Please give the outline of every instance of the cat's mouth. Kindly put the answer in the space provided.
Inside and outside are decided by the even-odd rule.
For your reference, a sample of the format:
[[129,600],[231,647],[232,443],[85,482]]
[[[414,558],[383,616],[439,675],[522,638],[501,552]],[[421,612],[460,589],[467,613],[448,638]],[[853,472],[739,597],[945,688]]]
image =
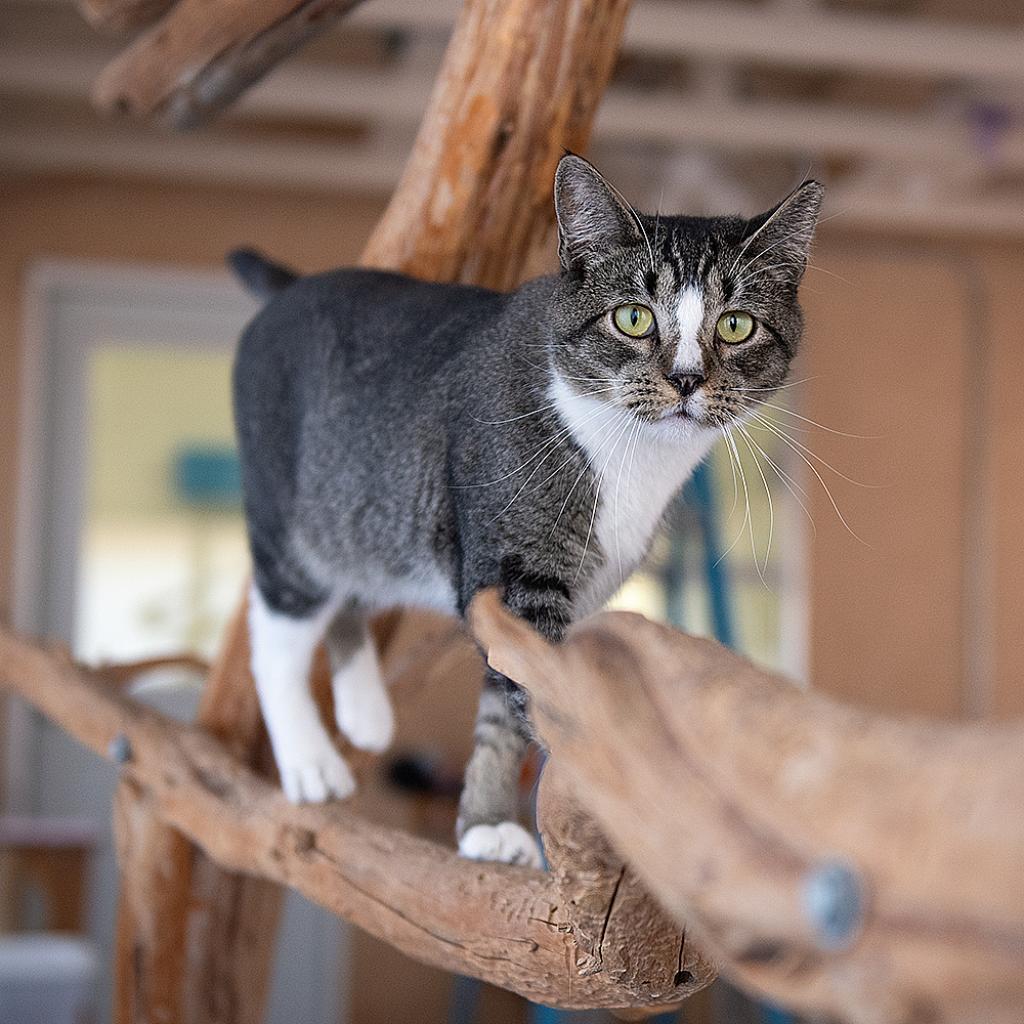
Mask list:
[[697,412],[693,407],[690,399],[683,399],[682,401],[675,403],[667,408],[661,415],[660,419],[673,419],[694,422],[702,422]]

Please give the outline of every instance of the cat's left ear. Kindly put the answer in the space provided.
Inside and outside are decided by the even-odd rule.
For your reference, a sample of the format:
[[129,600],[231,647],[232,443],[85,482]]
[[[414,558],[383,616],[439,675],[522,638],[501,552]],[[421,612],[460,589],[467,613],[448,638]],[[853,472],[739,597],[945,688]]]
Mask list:
[[566,154],[559,162],[555,177],[554,199],[559,235],[559,257],[564,270],[580,272],[594,256],[606,254],[610,248],[636,244],[640,238],[635,217],[593,165],[575,154]]
[[750,267],[757,263],[767,266],[766,273],[795,284],[803,277],[824,194],[824,187],[817,181],[807,180],[771,210],[750,220],[742,243],[743,255],[738,265]]

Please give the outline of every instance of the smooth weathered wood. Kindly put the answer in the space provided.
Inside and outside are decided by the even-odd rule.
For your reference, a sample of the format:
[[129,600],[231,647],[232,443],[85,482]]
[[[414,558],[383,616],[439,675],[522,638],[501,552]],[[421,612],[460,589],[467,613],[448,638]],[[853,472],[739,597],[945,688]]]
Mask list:
[[90,25],[98,31],[111,34],[125,34],[134,32],[154,22],[173,6],[176,0],[78,0],[78,8]]
[[623,0],[577,0],[568,3],[543,0],[475,0],[466,4],[398,190],[365,250],[363,264],[401,270],[416,276],[507,288],[518,282],[553,221],[552,184],[556,163],[563,151],[585,149],[593,117],[612,70],[629,4]]
[[[949,725],[868,714],[801,691],[719,646],[624,613],[607,613],[578,626],[562,646],[550,646],[488,594],[477,600],[471,617],[493,665],[529,688],[538,729],[571,790],[665,908],[691,926],[695,938],[733,979],[788,1006],[862,1024],[989,1023],[1019,1021],[1024,995],[1024,726]],[[839,900],[831,918],[809,900],[810,887],[828,865],[839,865],[854,898]]]
[[254,4],[243,0],[179,0],[161,20],[144,33],[104,69],[94,85],[93,98],[100,110],[154,120],[179,129],[194,127],[219,112],[278,63],[357,4],[360,0],[262,0]]
[[[115,960],[115,1008],[118,1024],[144,1024],[169,1020],[205,1024],[254,1024],[263,1017],[281,902],[280,888],[271,882],[221,869],[193,847],[189,839],[155,814],[153,803],[130,778],[121,782],[115,801],[115,824],[121,880]],[[248,648],[244,602],[228,628],[230,639],[212,669],[197,716],[197,724],[219,738],[243,764],[266,773],[272,765],[254,689],[248,674]]]
[[189,880],[193,847],[179,832],[160,821],[146,793],[131,780],[123,779],[115,792],[113,818],[120,877],[113,971],[114,989],[114,1018],[117,1024],[155,1024],[160,1021],[182,1020],[183,987],[189,913],[178,879]]
[[116,685],[130,686],[139,676],[158,670],[177,669],[205,676],[209,673],[210,665],[202,659],[192,654],[185,653],[176,655],[159,656],[131,662],[105,663],[95,669]]
[[[68,662],[0,630],[0,680],[90,748],[103,755],[112,749],[127,751],[125,787],[162,820],[195,843],[221,868],[290,886],[408,954],[430,964],[479,977],[545,1003],[569,1007],[602,1006],[620,1008],[672,1005],[712,979],[711,967],[676,984],[676,943],[665,943],[663,928],[677,936],[678,929],[665,923],[649,932],[659,937],[653,958],[645,956],[649,908],[633,924],[620,909],[603,940],[608,964],[651,963],[649,977],[618,969],[594,970],[590,955],[575,942],[578,903],[586,905],[586,921],[593,921],[594,908],[612,900],[606,882],[619,867],[608,868],[593,854],[590,866],[598,885],[596,892],[573,878],[572,865],[560,863],[554,847],[554,875],[502,865],[484,865],[460,859],[455,851],[367,821],[346,804],[302,807],[289,805],[277,787],[256,776],[204,730],[171,721],[84,674]],[[151,814],[142,819],[139,841],[149,841]],[[574,824],[553,825],[560,834],[571,834]],[[138,918],[155,926],[161,919],[142,913]],[[133,895],[145,899],[150,890],[140,886]],[[568,901],[561,893],[567,885],[576,896]],[[547,808],[548,821],[558,814],[557,807]]]

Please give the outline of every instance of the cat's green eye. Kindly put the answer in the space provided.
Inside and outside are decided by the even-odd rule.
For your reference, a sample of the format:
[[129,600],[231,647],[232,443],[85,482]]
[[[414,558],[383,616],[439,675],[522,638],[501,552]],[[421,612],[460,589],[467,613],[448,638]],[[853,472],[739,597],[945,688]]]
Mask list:
[[754,318],[748,313],[741,311],[728,311],[719,318],[716,327],[717,334],[722,341],[728,344],[736,344],[747,340],[754,331],[755,323]]
[[616,327],[626,335],[637,338],[643,337],[652,333],[654,328],[654,315],[648,307],[636,304],[625,304],[614,309],[613,318]]

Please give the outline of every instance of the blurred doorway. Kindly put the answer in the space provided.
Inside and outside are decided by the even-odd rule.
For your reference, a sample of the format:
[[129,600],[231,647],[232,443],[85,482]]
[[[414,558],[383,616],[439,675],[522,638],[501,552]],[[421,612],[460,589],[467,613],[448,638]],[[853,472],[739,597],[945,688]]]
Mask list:
[[[27,287],[28,328],[15,610],[17,628],[68,643],[77,658],[87,662],[134,661],[157,655],[187,653],[209,659],[241,591],[249,566],[239,499],[230,399],[231,362],[238,335],[257,307],[227,275],[49,263],[33,268]],[[74,815],[94,818],[104,838],[89,879],[88,930],[108,971],[113,942],[117,876],[110,826],[110,804],[117,773],[22,706],[11,715],[7,809],[30,815]],[[291,894],[279,946],[303,955],[279,957],[268,1021],[342,1020],[341,943],[344,931],[335,918]],[[145,678],[139,692],[165,712],[185,718],[194,715],[202,675],[178,672]],[[109,1019],[110,976],[106,976],[99,1019]]]

